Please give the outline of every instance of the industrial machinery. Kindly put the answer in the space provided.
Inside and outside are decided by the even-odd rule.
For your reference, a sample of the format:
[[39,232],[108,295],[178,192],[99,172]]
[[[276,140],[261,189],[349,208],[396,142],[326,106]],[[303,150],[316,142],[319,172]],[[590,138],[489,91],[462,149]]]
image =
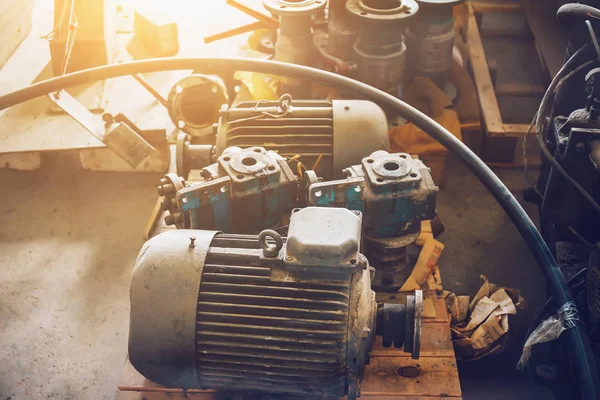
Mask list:
[[341,208],[310,207],[292,212],[287,239],[270,230],[263,231],[257,236],[222,234],[216,231],[180,230],[166,232],[151,239],[144,245],[136,262],[131,285],[131,314],[129,342],[129,357],[136,369],[151,380],[169,387],[198,388],[214,388],[224,391],[256,391],[310,398],[355,399],[359,394],[359,382],[375,334],[381,334],[385,346],[402,347],[415,358],[419,358],[422,314],[422,292],[416,291],[400,304],[382,304],[378,309],[371,286],[372,267],[360,252],[362,213]]
[[411,79],[415,76],[423,76],[429,78],[441,87],[443,87],[452,64],[452,55],[454,43],[454,28],[453,7],[466,0],[417,0],[419,11],[406,30],[407,60],[407,78]]
[[[280,27],[275,46],[275,60],[297,64],[315,66],[317,51],[313,41],[311,20],[314,14],[324,9],[326,2],[322,0],[263,0],[264,7],[273,14],[279,16]],[[308,97],[311,92],[310,84],[293,78],[283,78],[282,83],[282,92],[290,93],[294,96]]]
[[358,23],[358,34],[353,47],[357,66],[356,71],[357,79],[374,87],[384,90],[388,90],[398,86],[403,78],[406,52],[406,45],[404,41],[404,37],[408,23],[412,17],[416,15],[419,8],[418,4],[413,0],[348,0],[345,7]]
[[277,227],[282,225],[283,216],[288,214],[296,205],[297,193],[297,179],[284,158],[273,152],[260,147],[251,147],[243,150],[238,147],[230,147],[218,158],[217,163],[206,167],[202,171],[204,180],[183,188],[183,178],[168,173],[162,180],[159,188],[159,194],[164,196],[163,209],[169,213],[165,220],[168,225],[175,225],[179,228],[214,229],[228,232],[251,233],[270,226]]
[[405,153],[396,153],[390,154],[385,151],[377,151],[362,160],[361,164],[352,166],[344,170],[347,179],[323,182],[316,181],[310,173],[305,174],[305,185],[307,186],[308,204],[315,206],[332,207],[343,207],[364,212],[364,231],[363,242],[365,254],[377,271],[372,286],[378,291],[397,291],[404,283],[410,274],[419,255],[419,248],[413,245],[420,232],[420,221],[433,219],[437,213],[435,209],[437,188],[432,179],[428,168],[420,161]]
[[215,126],[214,143],[208,144],[204,143],[196,144],[193,139],[185,135],[180,135],[177,144],[177,175],[187,178],[191,169],[201,169],[213,163],[223,152],[226,148],[234,146],[244,148],[259,146],[275,151],[281,156],[290,158],[297,155],[302,163],[309,168],[315,169],[319,175],[327,179],[341,177],[343,169],[360,161],[365,154],[378,150],[387,150],[389,146],[387,119],[382,109],[373,102],[362,100],[295,100],[289,95],[283,95],[279,101],[243,101],[232,107],[225,105],[221,109],[219,121]]

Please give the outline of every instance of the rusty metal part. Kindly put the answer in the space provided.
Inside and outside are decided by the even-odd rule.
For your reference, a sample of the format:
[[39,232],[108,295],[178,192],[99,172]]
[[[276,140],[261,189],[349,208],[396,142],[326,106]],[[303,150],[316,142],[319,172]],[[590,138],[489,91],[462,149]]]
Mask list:
[[329,10],[327,30],[328,37],[327,48],[327,52],[333,56],[345,60],[354,60],[354,55],[352,48],[357,36],[357,29],[346,9],[347,0],[329,0]]
[[167,104],[170,118],[177,127],[182,131],[193,136],[203,136],[213,134],[212,130],[206,128],[211,126],[218,118],[221,107],[229,101],[226,87],[221,78],[215,75],[192,74],[181,79],[173,86],[168,95]]
[[373,287],[378,291],[397,291],[409,276],[417,257],[411,257],[409,246],[417,239],[421,220],[432,220],[436,214],[435,208],[437,188],[432,180],[429,169],[419,160],[413,158],[407,153],[388,153],[384,151],[377,151],[362,160],[361,164],[344,169],[347,179],[312,183],[307,189],[308,204],[313,206],[332,207],[343,207],[364,213],[363,239],[365,254],[376,270]]
[[335,72],[343,74],[348,74],[356,69],[356,65],[354,61],[355,55],[353,47],[357,34],[357,29],[346,9],[346,4],[347,0],[329,0],[328,5],[328,18],[326,30],[315,30],[313,37],[314,43],[321,56],[324,65]]
[[[418,308],[405,305],[406,315],[403,320],[381,321],[378,328],[375,294],[370,287],[370,269],[367,261],[359,252],[361,232],[361,215],[348,210],[309,207],[291,214],[288,239],[283,239],[274,231],[263,231],[259,236],[219,234],[213,231],[181,230],[162,233],[145,244],[137,260],[131,284],[131,320],[129,342],[130,359],[135,368],[150,380],[168,387],[213,388],[223,392],[254,391],[307,398],[356,398],[359,394],[359,382],[377,331],[395,332],[415,326],[413,319],[419,318]],[[420,348],[413,334],[405,332],[405,348]],[[340,243],[345,250],[341,255],[337,250]]]
[[189,135],[182,133],[178,133],[176,141],[176,174],[186,180],[191,170],[200,169],[213,163],[213,156],[214,146],[209,144],[192,144]]
[[452,64],[452,56],[454,41],[454,26],[453,7],[466,0],[417,0],[419,7],[419,12],[409,25],[406,31],[407,53],[407,75],[409,79],[419,75],[429,78],[441,87],[443,87]]
[[417,13],[419,6],[414,0],[348,0],[345,7],[358,23],[359,27],[357,38],[353,46],[357,68],[356,72],[358,79],[379,89],[386,90],[397,87],[403,78],[406,48],[403,38],[409,20]]
[[369,259],[371,264],[377,267],[372,282],[372,288],[378,292],[397,292],[407,280],[411,273],[417,260],[420,248],[414,244],[420,232],[416,232],[394,237],[384,238],[377,238],[366,235],[363,236],[363,244],[365,254],[369,254]]
[[410,353],[413,359],[419,359],[420,355],[420,349],[421,331],[423,315],[423,294],[421,290],[417,290],[412,294],[406,295],[406,303],[383,303],[378,306],[376,327],[377,325],[377,335],[382,335],[382,346],[387,347],[404,348],[404,351]]
[[189,219],[191,229],[216,229],[226,232],[253,233],[265,228],[281,226],[283,220],[296,205],[298,183],[296,177],[284,159],[276,153],[260,147],[252,147],[243,150],[233,147],[228,149],[217,159],[217,163],[204,168],[201,173],[205,180],[178,190],[176,196],[177,209]]
[[[317,52],[313,41],[312,22],[312,17],[326,6],[326,0],[263,0],[263,4],[266,9],[279,17],[280,26],[275,49],[275,60],[285,62],[311,66],[315,66],[317,58]],[[306,97],[310,96],[310,83],[291,78],[282,78],[282,92],[289,93],[295,96]]]
[[177,205],[176,196],[177,192],[185,187],[185,180],[176,174],[170,173],[161,178],[160,183],[157,188],[159,196],[163,196],[161,206],[164,211],[168,213],[164,220],[167,225],[175,225],[178,229],[188,228],[190,227],[189,220],[184,213],[179,210]]
[[[290,100],[284,111],[282,101],[244,101],[229,109],[223,108],[218,125],[215,154],[219,156],[225,148],[232,146],[242,147],[261,146],[277,152],[281,156],[289,158],[299,155],[299,161],[308,169],[315,168],[318,176],[329,178],[341,178],[343,169],[360,161],[365,153],[389,148],[389,139],[385,114],[375,103],[362,100]],[[318,157],[322,160],[317,164]]]

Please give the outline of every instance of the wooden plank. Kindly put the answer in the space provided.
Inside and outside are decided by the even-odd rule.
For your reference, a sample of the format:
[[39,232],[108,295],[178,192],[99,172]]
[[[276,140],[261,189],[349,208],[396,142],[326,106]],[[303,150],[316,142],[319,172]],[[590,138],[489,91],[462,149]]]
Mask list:
[[494,90],[494,88],[490,74],[488,65],[476,20],[473,3],[469,3],[469,26],[467,36],[467,40],[469,47],[471,65],[476,88],[478,93],[484,124],[488,133],[502,131],[502,121],[499,107]]
[[556,13],[560,5],[557,1],[547,0],[543,1],[535,0],[521,0],[521,4],[522,8],[534,37],[546,70],[550,76],[555,76],[562,66],[564,62],[565,51],[567,46],[567,34],[557,21],[556,17]]
[[[365,368],[364,375],[361,381],[361,399],[380,399],[380,396],[392,396],[397,399],[403,399],[407,396],[460,397],[461,393],[456,361],[450,358],[422,358],[414,361],[410,356],[404,357],[377,356],[371,358],[370,362]],[[414,371],[416,376],[403,376],[403,371]]]
[[496,84],[495,89],[496,96],[530,97],[542,96],[546,93],[546,88],[542,85],[538,84],[510,83],[503,83],[501,84]]
[[[529,128],[529,124],[503,124],[502,128],[503,130],[502,136],[515,137],[521,137],[525,135]],[[536,134],[536,128],[532,127],[528,134]]]
[[[471,66],[479,100],[483,125],[488,136],[493,137],[521,137],[528,131],[528,124],[507,124],[503,123],[495,89],[493,83],[476,19],[473,5],[477,3],[469,3],[469,27],[467,35],[467,39],[469,47]],[[537,93],[542,91],[541,87],[533,85],[531,87],[522,85],[509,85],[505,86],[500,86],[500,91],[514,95],[521,93],[522,94]],[[535,134],[534,127],[530,133]]]
[[128,391],[118,391],[115,396],[115,400],[173,400],[177,399],[198,400],[216,400],[216,394],[210,394],[188,393],[178,392],[179,393],[165,392],[137,391],[136,392]]
[[484,13],[488,12],[492,13],[519,12],[521,11],[521,5],[517,2],[506,1],[502,2],[477,1],[475,2],[470,2],[471,5],[476,13]]

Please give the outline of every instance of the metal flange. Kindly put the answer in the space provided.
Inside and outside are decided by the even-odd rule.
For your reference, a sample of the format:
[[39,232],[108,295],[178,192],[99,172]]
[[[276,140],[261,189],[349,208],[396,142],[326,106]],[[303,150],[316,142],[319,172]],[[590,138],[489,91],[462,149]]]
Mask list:
[[271,13],[282,16],[296,16],[304,14],[312,14],[325,7],[327,1],[323,0],[302,0],[298,1],[284,0],[263,0],[263,6]]
[[346,4],[346,9],[352,14],[361,19],[365,20],[397,22],[408,19],[416,14],[419,8],[418,3],[414,0],[349,0]]

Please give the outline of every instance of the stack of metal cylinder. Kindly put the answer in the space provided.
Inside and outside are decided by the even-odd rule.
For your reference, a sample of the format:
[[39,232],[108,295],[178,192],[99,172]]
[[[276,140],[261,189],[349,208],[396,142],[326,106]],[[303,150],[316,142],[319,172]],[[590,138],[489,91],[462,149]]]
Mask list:
[[[280,30],[275,51],[275,58],[279,61],[289,62],[317,67],[330,66],[334,71],[346,74],[382,90],[394,90],[403,82],[409,82],[417,76],[425,76],[443,88],[452,62],[452,52],[454,41],[454,30],[453,7],[465,0],[329,0],[327,24],[327,32],[312,32],[312,22],[315,15],[323,10],[324,2],[320,0],[264,0],[265,7],[280,18]],[[295,89],[295,93],[302,89],[306,92],[310,88],[294,80],[284,80],[284,87]],[[315,57],[319,52],[322,58]]]

